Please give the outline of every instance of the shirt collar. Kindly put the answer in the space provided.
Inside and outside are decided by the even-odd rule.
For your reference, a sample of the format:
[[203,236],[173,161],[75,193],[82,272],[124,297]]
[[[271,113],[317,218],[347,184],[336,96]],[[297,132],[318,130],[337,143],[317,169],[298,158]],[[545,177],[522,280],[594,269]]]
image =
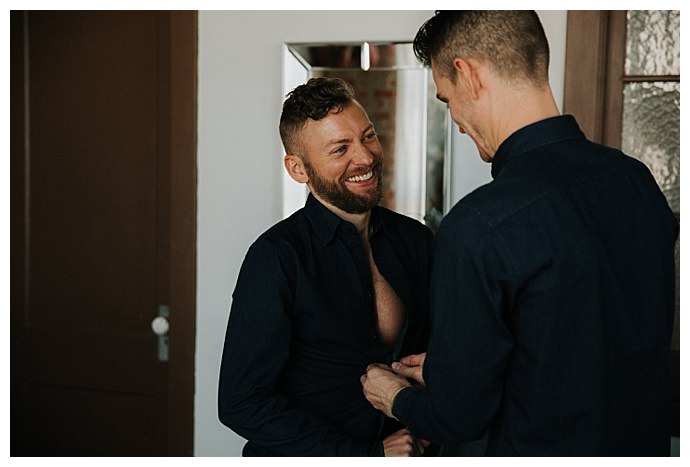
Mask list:
[[[307,218],[314,227],[314,231],[324,246],[330,243],[336,235],[339,229],[345,231],[350,230],[356,233],[356,229],[353,224],[344,220],[332,212],[309,192],[305,206],[305,213]],[[371,211],[370,225],[372,230],[371,235],[375,235],[379,231],[384,228],[384,224],[380,206],[375,206]]]
[[499,147],[492,161],[491,175],[495,179],[503,168],[516,156],[543,146],[569,139],[584,138],[585,136],[572,115],[563,115],[542,120],[519,129],[507,138]]

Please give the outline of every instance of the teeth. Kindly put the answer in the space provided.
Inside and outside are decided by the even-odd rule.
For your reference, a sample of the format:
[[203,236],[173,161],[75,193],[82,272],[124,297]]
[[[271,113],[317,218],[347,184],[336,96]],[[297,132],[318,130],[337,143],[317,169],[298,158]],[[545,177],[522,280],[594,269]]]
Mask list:
[[356,182],[360,182],[365,181],[369,179],[373,176],[373,171],[369,171],[368,173],[361,175],[348,178],[347,181]]

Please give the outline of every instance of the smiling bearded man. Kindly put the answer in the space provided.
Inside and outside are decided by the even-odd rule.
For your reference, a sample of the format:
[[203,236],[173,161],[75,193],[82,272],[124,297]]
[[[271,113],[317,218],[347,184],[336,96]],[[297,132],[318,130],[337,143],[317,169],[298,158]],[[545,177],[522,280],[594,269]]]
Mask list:
[[425,350],[428,325],[428,287],[431,265],[432,233],[419,222],[377,205],[382,197],[382,149],[371,121],[346,82],[339,79],[315,78],[291,91],[284,105],[279,129],[286,153],[284,167],[295,181],[308,185],[310,192],[304,207],[264,232],[250,247],[241,268],[234,292],[221,366],[218,405],[220,421],[247,440],[243,456],[411,456],[431,452],[426,441],[413,437],[403,425],[387,418],[368,404],[356,380],[371,361],[391,362],[400,357]]
[[[336,207],[348,213],[357,214],[365,213],[380,203],[383,194],[382,183],[382,152],[372,125],[371,123],[364,128],[371,133],[365,133],[365,140],[371,141],[367,144],[371,149],[370,153],[373,160],[372,164],[361,169],[354,168],[351,173],[347,173],[335,181],[329,181],[317,171],[307,157],[300,157],[309,180],[308,184],[312,193],[323,201]],[[329,114],[338,114],[342,112],[355,114],[360,120],[367,117],[363,109],[358,103],[354,102],[346,110],[332,110]],[[348,185],[357,186],[359,193],[349,190]],[[336,140],[339,145],[344,140]],[[360,189],[364,186],[365,190]]]

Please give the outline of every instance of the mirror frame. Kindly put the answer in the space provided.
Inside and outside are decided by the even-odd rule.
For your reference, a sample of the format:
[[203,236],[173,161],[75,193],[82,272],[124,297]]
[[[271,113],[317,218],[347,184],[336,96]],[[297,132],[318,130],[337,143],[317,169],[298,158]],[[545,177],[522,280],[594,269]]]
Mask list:
[[[450,178],[451,174],[451,156],[450,117],[445,105],[436,99],[434,86],[430,70],[422,65],[414,55],[411,42],[365,42],[313,43],[286,43],[283,47],[283,97],[293,89],[315,75],[338,76],[338,71],[351,72],[355,70],[367,71],[395,71],[418,70],[424,73],[423,78],[426,88],[426,96],[422,111],[424,115],[419,129],[421,134],[424,168],[420,175],[422,213],[417,215],[392,208],[395,210],[425,223],[434,231],[451,206]],[[307,186],[294,181],[283,170],[283,218],[287,217],[304,205],[308,192]],[[440,213],[436,208],[430,214],[427,201],[429,195],[426,181],[432,157],[442,158],[440,191],[442,196]],[[433,137],[429,136],[429,131],[435,131]],[[430,148],[430,144],[435,144],[435,148]]]

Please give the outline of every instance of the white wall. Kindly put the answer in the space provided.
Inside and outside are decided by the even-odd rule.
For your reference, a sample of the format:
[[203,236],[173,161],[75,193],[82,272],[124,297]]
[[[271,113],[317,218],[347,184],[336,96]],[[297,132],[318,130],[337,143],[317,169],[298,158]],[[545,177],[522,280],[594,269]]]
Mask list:
[[[419,26],[432,15],[432,11],[201,11],[199,15],[198,193],[197,327],[195,417],[195,456],[239,456],[244,441],[219,423],[216,408],[218,370],[232,292],[241,263],[248,247],[258,235],[281,218],[282,148],[277,130],[282,100],[282,46],[284,42],[389,41],[411,41]],[[489,179],[489,166],[480,162],[474,146],[458,142],[453,158],[453,199],[459,199],[461,195]],[[540,12],[552,46],[552,79],[558,102],[562,102],[562,89],[565,37],[565,12]]]

